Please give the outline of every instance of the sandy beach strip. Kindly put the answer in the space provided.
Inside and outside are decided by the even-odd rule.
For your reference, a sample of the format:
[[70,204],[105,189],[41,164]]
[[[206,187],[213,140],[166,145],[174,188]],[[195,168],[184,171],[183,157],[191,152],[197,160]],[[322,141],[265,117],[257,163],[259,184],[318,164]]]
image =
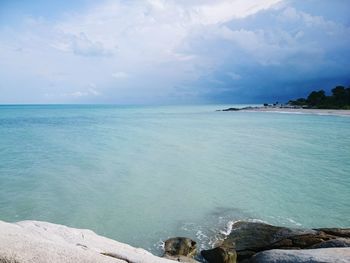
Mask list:
[[328,109],[303,109],[283,108],[274,108],[264,107],[261,107],[257,108],[243,109],[239,111],[248,112],[271,112],[280,113],[301,114],[305,114],[324,115],[345,116],[350,117],[350,110],[346,110]]

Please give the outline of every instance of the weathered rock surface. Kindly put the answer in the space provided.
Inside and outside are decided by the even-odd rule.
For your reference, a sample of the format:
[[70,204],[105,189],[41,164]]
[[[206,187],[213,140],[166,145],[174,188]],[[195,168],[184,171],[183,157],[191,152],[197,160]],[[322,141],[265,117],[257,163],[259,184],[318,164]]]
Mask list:
[[[15,223],[7,223],[0,220],[0,262],[23,263],[86,263],[94,262],[109,263],[170,263],[174,261],[196,263],[193,257],[196,253],[196,242],[187,238],[172,238],[165,242],[165,259],[155,256],[145,250],[137,248],[100,236],[89,230],[77,229],[45,222],[33,221],[26,221]],[[231,232],[227,238],[214,249],[202,251],[203,257],[210,263],[229,263],[238,262],[274,262],[285,263],[294,262],[299,263],[350,262],[350,229],[340,229],[334,228],[306,230],[272,226],[267,224],[251,222],[236,222],[233,226]]]
[[95,262],[104,263],[170,263],[175,262],[168,259],[157,257],[145,250],[137,248],[100,236],[89,230],[77,229],[66,227],[66,226],[36,221],[24,221],[16,223],[7,223],[0,220],[0,262],[4,259],[9,260],[4,262],[29,263],[97,263]]
[[164,257],[167,258],[181,262],[198,262],[193,259],[193,258],[196,254],[197,250],[196,249],[196,242],[188,238],[182,237],[174,237],[176,238],[171,238],[165,241],[164,250]]
[[340,247],[348,247],[350,240],[347,236],[349,233],[349,229],[316,229],[312,230],[298,229],[294,229],[274,226],[262,223],[252,222],[247,222],[239,221],[234,224],[231,232],[227,238],[223,242],[222,246],[227,247],[234,247],[237,253],[238,261],[248,259],[256,253],[262,251],[274,249],[304,249],[317,248]]
[[193,258],[182,256],[163,256],[166,258],[174,261],[188,263],[198,263],[198,261],[197,261]]
[[341,237],[350,238],[350,229],[332,228],[319,228],[321,229],[316,229],[317,231],[321,231],[328,234]]
[[232,247],[230,247],[220,246],[213,249],[201,251],[201,255],[210,263],[236,263],[237,257],[236,250]]
[[277,249],[260,252],[254,255],[249,262],[252,263],[350,263],[350,248],[326,248],[324,249],[316,249],[294,250],[283,250]]
[[336,238],[334,239],[333,239],[316,244],[310,247],[311,249],[322,248],[326,248],[339,247],[337,248],[344,247],[350,247],[350,239],[344,238]]

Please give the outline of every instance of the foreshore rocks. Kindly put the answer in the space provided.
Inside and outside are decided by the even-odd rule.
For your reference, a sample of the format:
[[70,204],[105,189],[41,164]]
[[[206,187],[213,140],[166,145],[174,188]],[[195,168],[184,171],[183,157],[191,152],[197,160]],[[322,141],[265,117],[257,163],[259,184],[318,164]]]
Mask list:
[[136,248],[98,235],[89,230],[71,228],[66,226],[37,221],[25,221],[14,223],[7,223],[0,220],[0,263],[80,263],[99,262],[112,263],[116,262],[123,263],[160,263],[183,262],[193,263],[197,262],[220,263],[293,263],[323,263],[327,262],[350,263],[350,229],[329,228],[311,229],[296,229],[269,225],[264,223],[239,221],[232,225],[232,230],[229,235],[212,249],[201,251],[202,259],[197,253],[196,242],[188,238],[180,237],[168,239],[165,243],[163,257],[158,257],[143,249]]
[[[349,229],[339,229],[335,228],[319,229],[296,229],[274,226],[263,223],[239,221],[233,224],[231,233],[227,237],[217,248],[207,251],[200,252],[209,263],[221,263],[234,262],[236,261],[212,260],[207,256],[210,251],[211,258],[221,258],[222,251],[228,248],[232,248],[230,251],[235,250],[237,254],[237,262],[297,262],[309,262],[301,259],[307,256],[308,251],[314,256],[312,262],[329,262],[327,261],[317,261],[317,258],[324,258],[325,248],[335,248],[344,247],[347,249],[341,250],[344,261],[338,262],[350,262],[350,244]],[[295,253],[295,261],[289,261],[285,258],[292,258]],[[281,254],[279,250],[291,250],[287,253]],[[274,261],[266,261],[267,257],[274,258]],[[267,253],[267,251],[274,251],[278,249],[273,255],[272,252]],[[298,251],[305,249],[306,252],[301,253]],[[336,250],[327,250],[334,254]],[[322,253],[323,257],[318,257],[318,253]],[[265,253],[262,255],[259,253]]]
[[66,226],[37,221],[25,221],[14,223],[7,223],[0,220],[0,262],[3,263],[174,263],[174,261],[164,258],[158,257],[143,249],[133,247],[127,244],[122,243],[97,235],[92,230],[70,228]]

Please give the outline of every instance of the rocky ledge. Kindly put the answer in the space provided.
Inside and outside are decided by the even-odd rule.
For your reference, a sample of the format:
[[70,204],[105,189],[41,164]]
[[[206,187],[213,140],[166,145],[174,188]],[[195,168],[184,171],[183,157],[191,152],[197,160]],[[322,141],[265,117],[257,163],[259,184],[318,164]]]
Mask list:
[[24,221],[16,223],[7,223],[0,220],[0,263],[99,263],[174,263],[174,261],[163,258],[157,257],[145,250],[137,248],[100,236],[89,230],[77,229],[51,223],[35,221]]
[[[274,226],[263,223],[239,221],[233,224],[231,233],[222,241],[216,245],[213,249],[200,251],[202,256],[208,263],[233,263],[238,262],[251,263],[264,263],[268,262],[283,263],[314,263],[337,262],[341,263],[350,262],[350,229],[329,228],[313,229],[296,229]],[[182,251],[196,250],[195,248],[187,249],[178,245],[179,241],[176,246],[180,255]],[[188,241],[181,243],[183,247],[193,243]],[[172,255],[176,257],[175,249],[172,249]],[[186,253],[181,256],[189,256]],[[185,260],[182,262],[191,262]]]
[[239,221],[233,224],[231,233],[225,239],[221,241],[212,249],[198,252],[196,248],[196,242],[188,238],[180,237],[168,239],[165,243],[163,257],[158,257],[145,250],[137,248],[100,236],[89,230],[77,229],[45,222],[33,221],[24,221],[16,223],[7,223],[0,220],[0,263],[65,263],[96,262],[111,263],[115,262],[126,263],[157,263],[186,262],[233,263],[237,262],[252,263],[265,263],[269,262],[280,263],[323,263],[327,262],[350,263],[350,229],[329,228],[311,229],[296,229],[274,226],[262,223]]

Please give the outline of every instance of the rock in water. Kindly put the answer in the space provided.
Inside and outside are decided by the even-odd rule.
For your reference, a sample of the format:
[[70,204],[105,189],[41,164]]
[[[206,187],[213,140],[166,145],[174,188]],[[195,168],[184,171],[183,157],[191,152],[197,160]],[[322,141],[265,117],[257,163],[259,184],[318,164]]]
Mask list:
[[182,237],[174,237],[176,238],[171,238],[165,241],[164,251],[164,257],[170,259],[182,262],[197,262],[192,258],[195,256],[196,252],[196,242],[188,238]]
[[325,263],[329,262],[336,263],[350,263],[350,248],[326,248],[324,249],[316,249],[294,250],[277,250],[277,249],[260,252],[253,256],[249,262],[254,263]]
[[344,247],[348,246],[350,239],[346,238],[349,233],[349,229],[318,229],[312,230],[296,229],[274,226],[263,223],[239,221],[234,224],[230,233],[223,243],[224,247],[234,246],[237,253],[238,261],[244,260],[249,258],[258,252],[273,249],[305,249],[316,248],[339,247]]
[[[283,227],[279,227],[266,224],[265,223],[247,222],[240,221],[234,224],[231,232],[228,237],[224,242],[227,243],[234,243],[237,251],[241,251],[247,249],[256,251],[271,246],[271,245],[290,237],[303,235],[312,235],[317,233],[313,230],[307,230],[291,229]],[[286,243],[281,245],[287,245]]]
[[237,108],[228,108],[226,109],[221,110],[223,111],[238,111],[241,109]]
[[235,251],[233,247],[230,247],[220,246],[213,249],[201,251],[201,255],[210,263],[236,263],[237,257],[236,251]]

